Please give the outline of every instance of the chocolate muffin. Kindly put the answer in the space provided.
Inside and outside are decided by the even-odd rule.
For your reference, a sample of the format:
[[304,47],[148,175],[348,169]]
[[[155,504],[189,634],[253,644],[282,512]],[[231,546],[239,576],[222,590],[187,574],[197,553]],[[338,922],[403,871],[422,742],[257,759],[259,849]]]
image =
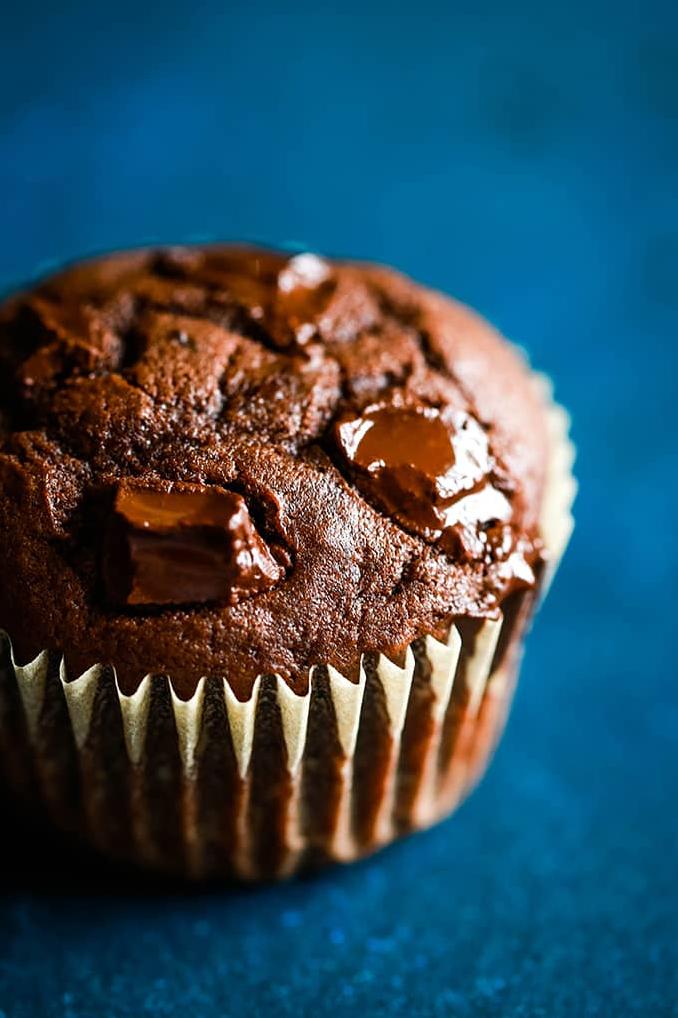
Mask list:
[[570,532],[571,453],[563,417],[517,352],[470,310],[385,268],[242,246],[133,251],[80,264],[7,301],[0,311],[0,625],[6,634],[0,682],[0,748],[10,782],[46,804],[61,825],[86,832],[109,853],[194,875],[278,876],[325,859],[353,858],[452,809],[483,769],[505,719],[524,630],[546,572],[552,569]]

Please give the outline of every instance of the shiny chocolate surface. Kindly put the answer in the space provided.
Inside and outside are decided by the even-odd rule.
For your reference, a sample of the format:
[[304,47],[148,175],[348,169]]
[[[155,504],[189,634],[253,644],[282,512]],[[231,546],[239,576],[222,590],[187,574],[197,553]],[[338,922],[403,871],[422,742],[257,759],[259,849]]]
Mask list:
[[228,491],[192,485],[160,492],[129,480],[118,487],[104,555],[104,572],[110,600],[132,606],[200,603],[223,601],[234,603],[250,594],[269,588],[281,577],[282,571],[253,525],[246,505],[241,496]]

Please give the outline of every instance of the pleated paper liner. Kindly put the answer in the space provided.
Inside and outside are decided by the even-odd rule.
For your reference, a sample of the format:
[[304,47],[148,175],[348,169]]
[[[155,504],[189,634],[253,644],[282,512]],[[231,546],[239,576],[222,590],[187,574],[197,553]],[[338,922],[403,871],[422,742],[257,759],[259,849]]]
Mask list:
[[[119,692],[113,667],[96,665],[77,678],[68,678],[60,655],[45,651],[26,666],[15,663],[9,636],[0,632],[0,758],[8,783],[30,802],[41,802],[58,826],[81,834],[112,857],[197,878],[220,876],[251,880],[283,876],[330,861],[348,861],[371,852],[401,834],[428,825],[453,809],[482,775],[503,728],[510,705],[524,633],[534,610],[534,590],[508,598],[501,619],[485,621],[457,620],[444,643],[428,636],[414,642],[399,665],[383,655],[365,655],[358,682],[351,682],[329,665],[312,668],[306,695],[296,695],[280,676],[258,676],[247,702],[238,701],[227,680],[202,679],[190,701],[180,701],[167,677],[147,676],[131,697]],[[542,588],[549,582],[572,528],[573,456],[566,415],[555,405],[549,417],[552,453],[541,529],[549,556]]]

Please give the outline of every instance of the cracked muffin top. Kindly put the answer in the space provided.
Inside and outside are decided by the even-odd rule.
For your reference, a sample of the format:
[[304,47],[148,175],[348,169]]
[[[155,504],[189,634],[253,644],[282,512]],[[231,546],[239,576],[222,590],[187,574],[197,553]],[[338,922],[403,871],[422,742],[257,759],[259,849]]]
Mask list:
[[443,637],[453,620],[496,617],[507,596],[534,587],[543,554],[538,527],[547,456],[544,406],[521,356],[471,310],[386,268],[245,247],[216,247],[134,251],[76,265],[3,303],[0,317],[0,627],[9,633],[21,661],[46,648],[63,653],[71,679],[96,662],[113,663],[123,690],[130,693],[147,672],[169,674],[179,695],[189,696],[202,676],[225,676],[244,698],[257,674],[277,672],[300,691],[313,664],[328,663],[354,678],[362,653],[384,652],[396,660],[409,643],[427,633]]

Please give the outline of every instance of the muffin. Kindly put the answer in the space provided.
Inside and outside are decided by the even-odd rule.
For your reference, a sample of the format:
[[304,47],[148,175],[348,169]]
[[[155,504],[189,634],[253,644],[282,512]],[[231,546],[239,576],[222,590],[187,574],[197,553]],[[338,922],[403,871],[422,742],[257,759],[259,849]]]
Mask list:
[[83,834],[108,855],[191,876],[278,877],[327,861],[354,859],[453,810],[483,772],[506,720],[526,628],[570,534],[573,487],[566,417],[517,351],[471,310],[386,268],[246,247],[213,246],[131,251],[81,263],[4,302],[0,313],[0,756],[7,782],[29,803],[41,804],[60,827]]

